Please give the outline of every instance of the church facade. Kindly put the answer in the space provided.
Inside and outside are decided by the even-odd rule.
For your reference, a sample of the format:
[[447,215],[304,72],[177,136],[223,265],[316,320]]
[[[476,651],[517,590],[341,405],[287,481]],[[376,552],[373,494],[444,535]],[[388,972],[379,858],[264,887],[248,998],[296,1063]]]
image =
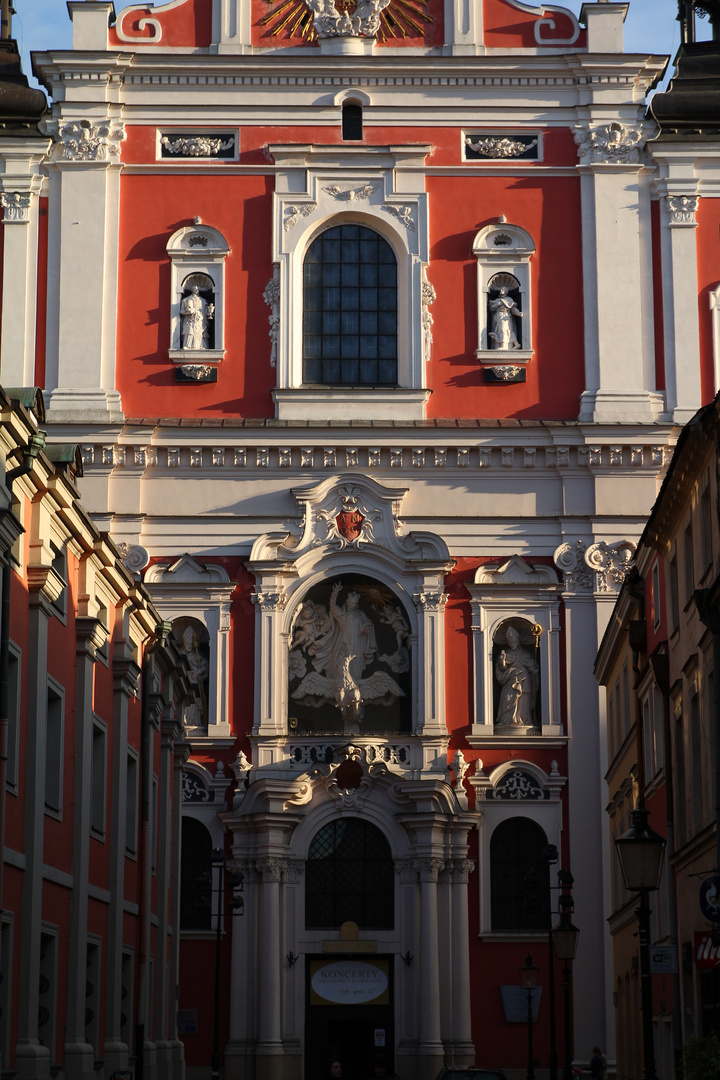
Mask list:
[[[570,870],[580,941],[571,979],[573,1056],[586,1060],[597,1042],[615,1056],[609,911],[605,712],[591,673],[598,645],[681,425],[716,391],[720,348],[717,293],[720,197],[709,144],[661,144],[644,102],[667,58],[623,52],[624,3],[584,3],[581,13],[511,0],[359,0],[355,7],[321,0],[182,0],[115,11],[107,0],[70,0],[73,50],[34,54],[34,68],[53,102],[39,129],[3,138],[4,270],[0,374],[5,385],[43,385],[53,440],[83,446],[82,499],[143,581],[185,658],[195,695],[183,718],[191,753],[185,766],[178,1028],[189,1076],[206,1077],[213,1049],[216,924],[220,917],[219,1045],[225,1075],[233,1080],[316,1080],[332,1055],[370,1076],[374,1054],[383,1052],[402,1076],[433,1080],[444,1063],[498,1065],[512,1078],[526,1074],[526,1007],[519,974],[529,955],[540,973],[533,997],[535,1059],[550,1076],[565,1043],[560,964],[548,956],[548,927],[558,919],[558,869]],[[143,1059],[144,1076],[179,1075],[180,1066],[130,1037],[113,1060]],[[103,1024],[75,1061],[80,1072],[107,1057]],[[134,994],[132,1007],[150,1033],[153,1002]],[[220,853],[225,852],[225,911],[217,916]]]

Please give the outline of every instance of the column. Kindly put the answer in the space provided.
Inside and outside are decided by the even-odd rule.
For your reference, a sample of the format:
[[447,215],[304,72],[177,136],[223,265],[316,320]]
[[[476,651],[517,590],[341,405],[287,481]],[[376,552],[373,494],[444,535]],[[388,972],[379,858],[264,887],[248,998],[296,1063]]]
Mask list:
[[50,390],[48,420],[55,422],[123,422],[120,396],[115,387],[115,354],[116,348],[120,156],[124,127],[114,116],[92,116],[86,119],[52,121],[58,142],[49,170],[51,230],[49,235],[48,278],[52,284],[48,297],[46,385]]
[[435,575],[434,580],[414,597],[419,616],[418,621],[418,654],[422,659],[419,665],[418,678],[422,680],[418,714],[423,725],[414,734],[435,735],[447,735],[445,715],[445,654],[444,611],[448,597],[442,590],[442,583],[438,588],[438,579]]
[[281,942],[280,907],[280,883],[285,861],[270,857],[259,860],[257,865],[262,875],[262,903],[260,940],[263,956],[259,968],[259,1015],[257,1057],[258,1073],[265,1080],[283,1080],[283,1050],[281,1030],[281,999],[280,986]]
[[102,623],[91,617],[81,617],[76,619],[76,681],[73,780],[72,867],[73,884],[71,900],[65,1044],[65,1072],[68,1080],[75,1080],[94,1075],[94,1060],[101,1057],[100,1047],[91,1047],[85,1038],[86,978],[87,937],[92,785],[93,696],[94,665],[96,660],[96,649],[102,645],[106,637]]
[[470,968],[469,961],[470,950],[468,912],[468,886],[469,876],[475,868],[474,862],[467,859],[455,859],[452,863],[451,905],[452,933],[451,958],[454,1061],[458,1066],[470,1065],[475,1062],[475,1051],[472,1039],[471,1020]]
[[52,141],[43,139],[14,137],[3,141],[4,172],[0,181],[0,204],[4,209],[2,324],[2,338],[0,342],[0,379],[5,387],[35,386],[35,370],[39,197],[42,181],[39,170]]
[[24,853],[25,865],[23,880],[23,911],[20,944],[22,958],[17,1001],[18,1031],[15,1068],[18,1080],[50,1080],[50,1049],[40,1044],[38,1035],[39,985],[42,912],[43,836],[44,831],[47,703],[47,655],[48,623],[51,616],[50,604],[61,592],[53,587],[55,575],[49,567],[30,566],[30,612],[28,668],[28,698],[26,748]]
[[[224,1054],[226,1080],[248,1080],[256,1075],[253,1061],[255,1032],[253,1028],[252,1005],[256,992],[261,964],[259,953],[263,951],[261,920],[262,914],[262,884],[255,860],[238,858],[235,863],[244,876],[245,909],[243,917],[234,920],[232,939],[232,958],[230,976],[229,1035]],[[245,837],[238,836],[237,824],[232,848]]]
[[668,417],[678,424],[685,424],[701,406],[700,342],[696,230],[697,226],[696,215],[700,200],[696,193],[698,183],[693,179],[660,185],[661,190],[671,192],[660,198],[663,307],[667,409]]
[[[122,976],[125,854],[126,848],[127,778],[126,765],[127,753],[128,705],[135,695],[140,669],[130,657],[116,651],[112,659],[114,694],[114,707],[108,773],[111,778],[111,798],[108,848],[110,855],[109,880],[110,901],[108,912],[106,982],[106,1038],[103,1054],[107,1075],[128,1070],[130,1048],[123,1042],[121,1022],[122,1002]],[[115,644],[116,650],[130,651],[130,641]]]
[[415,861],[415,869],[419,872],[420,886],[420,926],[418,950],[419,956],[419,970],[418,987],[419,1005],[418,1074],[415,1080],[434,1080],[444,1062],[444,1051],[441,1038],[440,1021],[440,975],[438,929],[438,879],[445,863],[439,858],[423,858]]
[[641,128],[613,122],[586,127],[575,135],[580,157],[584,303],[586,388],[581,397],[580,421],[604,423],[623,422],[648,423],[655,421],[663,409],[663,396],[655,390],[653,309],[651,288],[650,195],[647,182],[640,176],[639,149],[644,140]]
[[164,717],[161,723],[161,745],[158,781],[158,843],[156,873],[157,903],[157,928],[156,932],[154,1005],[156,1034],[154,1039],[156,1047],[158,1080],[172,1080],[172,1050],[169,1033],[169,1016],[170,1002],[174,995],[174,986],[170,982],[171,953],[172,945],[170,934],[173,928],[168,919],[172,839],[173,757],[174,740],[179,729],[173,716]]

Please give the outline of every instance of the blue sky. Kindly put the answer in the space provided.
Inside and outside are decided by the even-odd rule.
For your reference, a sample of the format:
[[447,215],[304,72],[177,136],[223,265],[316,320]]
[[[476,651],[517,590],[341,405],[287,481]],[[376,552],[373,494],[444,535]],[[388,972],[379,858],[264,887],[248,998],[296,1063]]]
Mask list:
[[[14,36],[18,39],[23,55],[25,72],[31,74],[29,55],[31,50],[62,49],[71,47],[71,26],[65,0],[13,0],[17,12],[13,21]],[[676,0],[631,0],[629,13],[625,25],[625,51],[664,53],[674,54],[679,44],[679,31],[676,19],[677,9]],[[582,4],[580,0],[565,0],[564,6],[579,15]],[[117,12],[130,5],[122,0],[116,0]]]

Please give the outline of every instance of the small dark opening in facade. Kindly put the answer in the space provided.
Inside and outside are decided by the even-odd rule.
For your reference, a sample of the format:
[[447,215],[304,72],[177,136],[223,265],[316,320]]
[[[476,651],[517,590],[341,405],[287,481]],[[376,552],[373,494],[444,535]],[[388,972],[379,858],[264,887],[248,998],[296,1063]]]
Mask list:
[[363,140],[362,106],[356,104],[348,103],[343,105],[342,110],[342,138],[346,141],[352,141]]

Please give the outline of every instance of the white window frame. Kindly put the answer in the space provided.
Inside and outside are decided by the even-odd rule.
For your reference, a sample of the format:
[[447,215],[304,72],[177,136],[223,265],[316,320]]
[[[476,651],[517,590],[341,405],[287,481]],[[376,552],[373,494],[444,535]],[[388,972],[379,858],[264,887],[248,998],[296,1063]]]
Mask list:
[[[218,365],[225,355],[224,317],[225,303],[225,261],[230,251],[228,243],[219,231],[209,226],[198,223],[178,230],[171,236],[166,249],[171,261],[170,305],[171,311],[169,357],[177,363],[201,362],[205,364]],[[182,349],[180,308],[183,296],[183,283],[191,274],[204,274],[212,280],[214,285],[214,349]]]
[[[479,839],[480,925],[479,933],[484,936],[498,937],[533,938],[540,936],[537,932],[525,931],[514,933],[503,931],[495,935],[492,931],[491,906],[491,869],[490,850],[492,834],[501,823],[513,817],[525,817],[537,823],[545,832],[548,844],[554,845],[560,852],[563,823],[561,792],[567,781],[565,777],[556,772],[548,774],[535,763],[519,758],[501,763],[487,775],[480,771],[470,778],[470,782],[476,790],[476,808],[482,811],[479,828]],[[485,799],[486,790],[496,788],[508,773],[515,770],[520,770],[532,777],[543,791],[548,793],[548,798],[519,800]]]
[[[535,245],[529,233],[521,227],[503,221],[483,227],[476,235],[472,247],[477,263],[478,342],[475,356],[484,365],[513,364],[527,364],[533,356],[533,316],[531,298],[531,259],[535,252]],[[521,348],[508,350],[492,349],[490,345],[487,313],[489,284],[499,273],[509,273],[518,280],[521,299],[520,308],[523,314],[521,322]]]
[[[275,312],[277,316],[277,387],[274,394],[278,419],[347,419],[371,413],[375,419],[423,419],[429,395],[426,376],[425,333],[422,321],[430,293],[422,288],[429,257],[428,201],[414,168],[423,165],[431,146],[377,147],[349,143],[338,146],[270,146],[277,168],[273,220],[273,248],[274,278],[280,289]],[[398,263],[398,387],[356,388],[304,386],[303,381],[302,342],[303,312],[303,262],[309,246],[326,228],[349,223],[362,225],[378,233],[390,244]]]

